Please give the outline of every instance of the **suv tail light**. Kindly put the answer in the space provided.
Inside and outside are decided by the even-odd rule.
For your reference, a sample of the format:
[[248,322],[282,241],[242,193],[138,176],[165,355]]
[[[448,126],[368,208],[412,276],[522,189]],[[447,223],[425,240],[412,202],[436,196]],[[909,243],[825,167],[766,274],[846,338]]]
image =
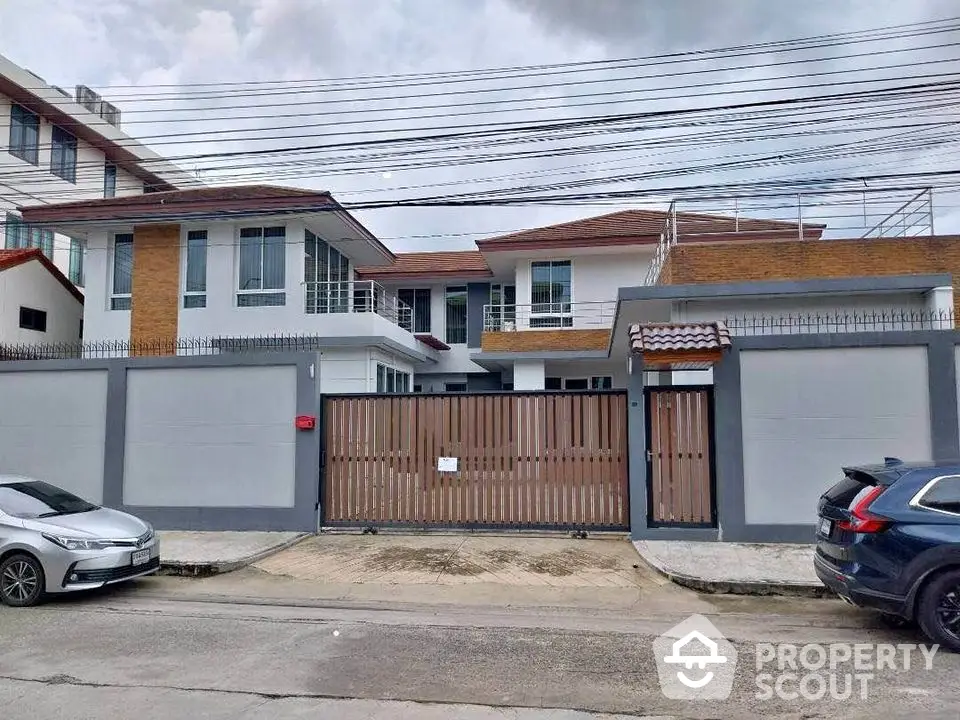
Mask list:
[[890,521],[886,518],[869,512],[869,507],[884,491],[887,487],[880,485],[866,488],[855,497],[850,507],[851,519],[837,521],[837,528],[858,533],[879,533],[888,527]]

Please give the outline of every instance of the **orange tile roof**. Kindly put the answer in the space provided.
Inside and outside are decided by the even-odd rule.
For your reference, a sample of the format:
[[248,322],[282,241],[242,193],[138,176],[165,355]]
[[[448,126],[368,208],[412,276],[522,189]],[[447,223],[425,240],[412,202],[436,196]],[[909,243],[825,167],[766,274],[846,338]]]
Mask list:
[[84,300],[84,296],[70,280],[38,248],[29,248],[27,249],[10,249],[0,250],[0,271],[5,270],[36,259],[82,304]]
[[724,349],[731,347],[731,336],[724,322],[705,322],[703,323],[656,323],[634,324],[629,329],[632,351],[640,353],[675,352]]
[[454,251],[398,253],[395,261],[391,266],[375,267],[360,267],[356,269],[357,275],[364,278],[386,280],[413,277],[490,277],[492,273],[481,253],[476,250],[470,251]]
[[[657,242],[671,214],[665,211],[639,210],[625,210],[594,217],[526,230],[485,239],[477,242],[482,251],[507,250],[513,245],[528,247],[544,247],[619,244],[652,244]],[[681,241],[720,239],[747,239],[753,236],[766,236],[770,234],[797,233],[797,223],[683,212],[676,212],[677,234]],[[812,239],[818,238],[825,225],[805,225],[805,232]]]

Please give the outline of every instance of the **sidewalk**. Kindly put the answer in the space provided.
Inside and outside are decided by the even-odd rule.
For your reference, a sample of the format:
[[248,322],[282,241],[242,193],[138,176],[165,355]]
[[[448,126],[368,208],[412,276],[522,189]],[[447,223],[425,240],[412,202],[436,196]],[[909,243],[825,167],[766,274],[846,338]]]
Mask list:
[[165,574],[192,576],[205,576],[228,572],[244,567],[293,545],[307,534],[296,532],[206,532],[160,531],[161,572]]
[[760,544],[716,542],[658,541],[633,541],[637,551],[646,562],[676,583],[702,592],[759,595],[785,595],[819,597],[831,595],[815,575],[813,563],[814,546],[805,544]]

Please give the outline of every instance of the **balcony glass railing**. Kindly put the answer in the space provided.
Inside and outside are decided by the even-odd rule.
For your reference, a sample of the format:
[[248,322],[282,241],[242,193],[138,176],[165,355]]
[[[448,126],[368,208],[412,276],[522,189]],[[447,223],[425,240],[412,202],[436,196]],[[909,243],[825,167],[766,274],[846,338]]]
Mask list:
[[505,332],[521,330],[556,329],[572,328],[577,329],[612,329],[615,317],[616,301],[571,303],[568,302],[502,305],[494,304],[485,305],[483,311],[483,329],[488,332]]
[[373,281],[349,281],[305,282],[305,313],[310,314],[375,313],[409,331],[412,327],[412,310],[395,295]]

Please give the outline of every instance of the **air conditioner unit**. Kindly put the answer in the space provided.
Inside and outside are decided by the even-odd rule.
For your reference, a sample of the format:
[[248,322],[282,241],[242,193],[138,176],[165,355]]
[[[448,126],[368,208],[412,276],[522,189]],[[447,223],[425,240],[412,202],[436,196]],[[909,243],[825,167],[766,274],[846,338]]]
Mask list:
[[101,96],[88,87],[83,85],[76,85],[76,102],[94,114],[100,114],[100,110]]
[[121,115],[120,109],[116,106],[103,100],[100,104],[100,116],[110,124],[118,128],[120,127]]

